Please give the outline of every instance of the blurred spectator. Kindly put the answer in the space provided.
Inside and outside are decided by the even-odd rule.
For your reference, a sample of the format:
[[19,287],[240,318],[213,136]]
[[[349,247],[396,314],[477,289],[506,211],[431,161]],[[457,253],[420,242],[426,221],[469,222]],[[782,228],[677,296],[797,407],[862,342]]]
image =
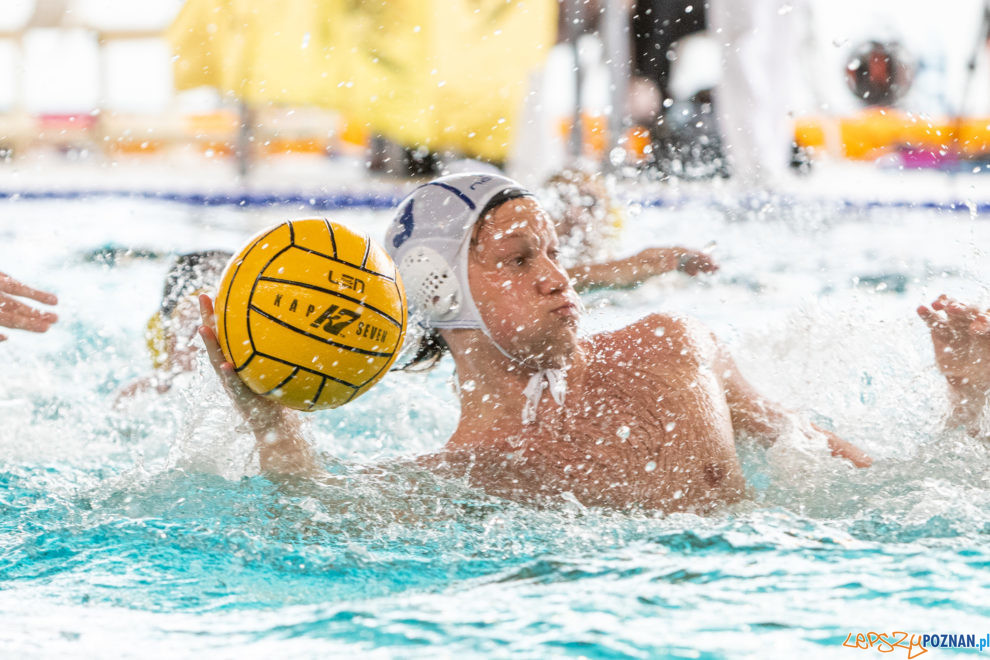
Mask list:
[[[652,146],[651,160],[663,173],[684,178],[703,178],[724,173],[719,136],[714,117],[711,95],[712,80],[707,80],[703,72],[705,63],[691,60],[701,60],[699,48],[690,48],[691,43],[706,40],[695,36],[706,31],[706,3],[698,0],[636,0],[631,19],[633,36],[633,74],[629,90],[629,112],[634,124],[649,127]],[[702,72],[690,85],[680,84],[681,89],[675,89],[675,79],[678,72],[682,81],[692,77],[683,70],[698,72],[699,64]]]
[[708,15],[710,29],[721,46],[723,71],[714,95],[715,109],[723,145],[731,176],[744,186],[773,189],[787,176],[793,149],[793,130],[788,113],[790,99],[788,91],[794,77],[793,66],[798,57],[797,36],[800,32],[796,15],[801,0],[710,0]]
[[[664,107],[668,107],[673,100],[670,89],[671,57],[672,46],[681,38],[706,29],[705,2],[698,0],[636,0],[632,18],[634,45],[633,72],[635,76],[655,86],[659,94],[659,106],[655,111],[661,115]],[[647,118],[633,116],[634,120]]]

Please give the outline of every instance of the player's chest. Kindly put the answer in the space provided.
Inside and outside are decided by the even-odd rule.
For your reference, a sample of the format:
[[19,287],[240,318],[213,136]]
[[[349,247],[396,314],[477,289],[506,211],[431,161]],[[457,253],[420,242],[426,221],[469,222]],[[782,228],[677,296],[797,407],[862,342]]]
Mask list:
[[597,449],[604,453],[645,451],[652,453],[668,448],[688,448],[696,444],[711,448],[732,441],[732,428],[725,397],[717,380],[708,369],[670,370],[662,376],[629,370],[614,370],[601,373],[579,393],[578,399],[572,403],[554,434],[557,438]]

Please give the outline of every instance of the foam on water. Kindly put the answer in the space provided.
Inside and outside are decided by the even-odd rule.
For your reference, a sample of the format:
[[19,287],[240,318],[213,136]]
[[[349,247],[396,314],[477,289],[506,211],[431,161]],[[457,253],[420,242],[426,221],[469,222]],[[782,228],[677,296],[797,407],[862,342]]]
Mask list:
[[[150,369],[141,334],[157,304],[168,259],[119,260],[108,266],[81,257],[109,243],[166,252],[238,247],[249,235],[280,218],[310,215],[304,210],[197,209],[161,203],[100,201],[9,203],[0,208],[0,261],[5,271],[60,293],[60,323],[44,336],[17,334],[0,347],[0,620],[0,646],[13,655],[129,655],[251,652],[310,656],[375,651],[434,657],[436,643],[452,654],[750,656],[835,653],[849,631],[985,632],[990,546],[990,450],[985,443],[941,428],[946,399],[923,327],[912,309],[943,291],[986,302],[988,225],[963,215],[791,207],[760,219],[707,206],[645,211],[629,221],[625,250],[652,243],[698,246],[715,239],[722,270],[712,278],[663,277],[626,291],[593,293],[587,298],[589,330],[612,328],[653,311],[675,311],[701,318],[730,346],[744,374],[757,388],[797,411],[795,430],[811,419],[862,446],[879,460],[870,470],[854,470],[826,456],[824,446],[795,431],[768,450],[745,442],[740,447],[753,498],[714,517],[589,510],[573,501],[541,509],[507,502],[423,470],[408,459],[441,447],[458,417],[449,360],[429,375],[392,374],[371,392],[343,409],[310,416],[307,433],[324,456],[328,475],[318,480],[274,483],[258,475],[253,448],[205,364],[166,395],[144,395],[114,408],[116,390]],[[334,217],[381,238],[388,214],[349,210]]]

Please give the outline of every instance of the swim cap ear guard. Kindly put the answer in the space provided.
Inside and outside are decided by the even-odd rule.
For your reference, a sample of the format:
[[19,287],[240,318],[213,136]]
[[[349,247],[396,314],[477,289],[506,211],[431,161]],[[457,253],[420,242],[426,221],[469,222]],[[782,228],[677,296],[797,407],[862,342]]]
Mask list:
[[461,287],[455,274],[441,254],[435,250],[424,245],[418,245],[409,250],[398,265],[406,287],[407,299],[416,306],[418,313],[427,319],[439,322],[454,320],[461,308]]
[[466,173],[441,177],[416,189],[401,202],[386,235],[385,247],[397,265],[405,284],[410,313],[428,328],[456,328],[485,329],[470,292],[467,267],[469,249],[474,226],[496,196],[508,199],[529,195],[519,183],[501,175],[485,173]]

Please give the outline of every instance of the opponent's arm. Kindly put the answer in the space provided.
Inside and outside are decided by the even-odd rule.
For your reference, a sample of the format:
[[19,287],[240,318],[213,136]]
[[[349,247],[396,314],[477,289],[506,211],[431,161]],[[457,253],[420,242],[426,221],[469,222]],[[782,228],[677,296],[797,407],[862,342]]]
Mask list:
[[[716,373],[721,381],[729,407],[734,430],[758,437],[768,444],[774,442],[788,423],[787,418],[793,414],[789,411],[759,394],[741,374],[727,350],[718,345],[716,363]],[[844,458],[857,467],[869,467],[873,460],[862,450],[831,432],[811,424],[814,429],[825,436],[832,456]]]
[[702,273],[712,273],[719,270],[711,256],[706,253],[681,247],[649,248],[629,257],[601,263],[577,265],[567,271],[577,290],[599,287],[623,287],[638,284],[653,276],[676,270],[692,276]]
[[[18,300],[15,296],[26,298],[51,305],[57,304],[58,300],[54,294],[29,287],[5,274],[0,273],[0,326],[26,330],[34,332],[46,332],[53,323],[57,321],[58,316],[51,312],[42,312]],[[0,334],[0,342],[8,338],[4,335]]]
[[929,327],[937,365],[947,382],[953,407],[948,424],[964,426],[971,435],[979,435],[980,419],[987,405],[990,394],[990,313],[948,297],[943,294],[928,307],[920,306],[916,311]]
[[302,435],[298,416],[286,407],[252,392],[234,371],[234,367],[224,356],[217,339],[213,303],[208,295],[204,294],[199,297],[201,315],[203,323],[199,331],[211,363],[233,403],[249,425],[256,439],[262,471],[283,474],[311,474],[317,472],[316,458],[312,449]]

